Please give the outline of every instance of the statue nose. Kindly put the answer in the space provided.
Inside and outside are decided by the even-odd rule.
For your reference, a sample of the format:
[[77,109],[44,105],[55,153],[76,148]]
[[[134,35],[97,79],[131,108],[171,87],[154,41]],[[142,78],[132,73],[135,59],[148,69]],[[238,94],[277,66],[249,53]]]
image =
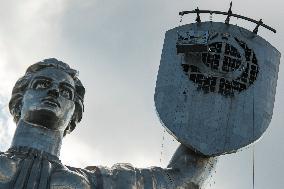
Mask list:
[[59,89],[55,88],[57,87],[52,87],[54,88],[49,89],[47,93],[48,95],[56,98],[59,97]]

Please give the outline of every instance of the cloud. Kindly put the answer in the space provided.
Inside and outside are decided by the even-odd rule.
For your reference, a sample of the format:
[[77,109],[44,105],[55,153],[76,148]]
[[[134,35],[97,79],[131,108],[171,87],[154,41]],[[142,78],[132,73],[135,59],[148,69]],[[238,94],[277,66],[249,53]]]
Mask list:
[[[165,30],[178,26],[179,17],[178,12],[182,10],[190,10],[197,7],[205,9],[227,10],[230,1],[191,1],[185,0],[173,1],[165,0],[147,1],[114,0],[96,1],[86,0],[82,1],[68,0],[35,0],[19,1],[13,0],[0,3],[0,82],[0,93],[3,97],[2,104],[6,108],[5,113],[1,113],[0,135],[14,124],[8,120],[7,103],[10,97],[11,90],[15,82],[24,72],[28,65],[48,57],[55,57],[64,61],[80,71],[80,78],[86,87],[85,112],[82,121],[71,135],[64,139],[61,156],[65,164],[81,167],[88,165],[111,165],[117,162],[129,162],[139,167],[146,167],[152,165],[165,166],[178,145],[167,133],[163,149],[162,146],[163,129],[155,113],[153,97],[156,77],[159,65]],[[284,168],[283,162],[279,161],[279,157],[283,157],[284,152],[281,146],[281,138],[283,118],[283,70],[281,65],[274,116],[270,127],[258,146],[257,182],[260,188],[283,188],[282,172],[279,168]],[[257,19],[262,17],[267,24],[277,28],[278,32],[276,35],[260,28],[260,34],[283,52],[284,47],[282,41],[284,30],[278,19],[283,17],[283,2],[274,0],[262,2],[254,0],[248,2],[242,0],[234,3],[233,12],[243,14]],[[214,176],[216,183],[212,188],[249,188],[250,184],[248,178],[250,173],[249,165],[251,154],[245,152],[221,157],[217,171]],[[184,18],[183,24],[193,22],[196,17],[192,15]],[[241,25],[246,23],[235,19],[232,23]],[[217,17],[213,16],[213,20],[223,21],[224,17]],[[210,15],[202,16],[202,20],[208,20]],[[160,162],[161,156],[162,151],[162,163]],[[254,25],[244,25],[250,27]]]
[[10,145],[12,138],[12,136],[15,130],[15,126],[12,119],[9,115],[7,103],[8,102],[7,98],[0,94],[0,151],[4,151],[8,149]]

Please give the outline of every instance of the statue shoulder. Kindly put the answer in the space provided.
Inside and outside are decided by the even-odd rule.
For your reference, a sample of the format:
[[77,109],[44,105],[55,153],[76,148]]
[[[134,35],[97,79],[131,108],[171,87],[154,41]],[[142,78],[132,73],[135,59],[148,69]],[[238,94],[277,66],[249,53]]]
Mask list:
[[11,181],[15,177],[17,168],[19,162],[18,161],[13,159],[8,156],[4,152],[0,152],[0,184],[0,188],[2,188],[1,182],[4,183],[6,182],[7,183]]
[[50,188],[53,189],[58,188],[58,186],[66,186],[66,187],[71,189],[76,188],[89,189],[91,188],[88,177],[78,168],[74,168],[69,166],[59,165],[60,168],[56,169],[55,169],[50,178]]
[[0,151],[0,158],[6,157],[5,152]]

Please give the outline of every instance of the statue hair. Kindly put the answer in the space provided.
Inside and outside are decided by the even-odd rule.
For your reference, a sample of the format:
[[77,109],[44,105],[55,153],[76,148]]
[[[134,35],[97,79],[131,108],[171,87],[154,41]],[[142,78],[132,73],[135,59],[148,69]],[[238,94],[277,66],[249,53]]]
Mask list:
[[49,58],[51,59],[46,59],[40,62],[38,62],[28,67],[24,76],[18,79],[12,91],[12,96],[9,102],[9,110],[17,124],[21,116],[22,100],[25,92],[31,81],[33,74],[43,69],[48,68],[53,68],[61,70],[65,72],[70,75],[73,79],[75,84],[75,98],[74,96],[75,109],[73,115],[69,124],[64,132],[64,137],[68,133],[72,132],[75,128],[77,123],[81,121],[84,110],[84,99],[85,89],[81,82],[77,77],[78,73],[76,70],[70,68],[68,64],[65,63],[54,58]]

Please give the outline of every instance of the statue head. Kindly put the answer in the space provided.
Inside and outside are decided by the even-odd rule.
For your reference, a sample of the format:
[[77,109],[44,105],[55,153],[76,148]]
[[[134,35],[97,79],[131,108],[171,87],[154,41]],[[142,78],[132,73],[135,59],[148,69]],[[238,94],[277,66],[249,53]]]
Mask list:
[[84,109],[83,98],[84,100],[85,89],[80,81],[77,77],[77,71],[70,68],[67,64],[57,60],[57,59],[52,58],[50,59],[46,59],[30,66],[26,71],[25,75],[18,80],[15,85],[12,92],[12,96],[9,103],[10,112],[13,116],[16,123],[17,123],[21,120],[53,130],[63,131],[65,135],[71,132],[75,129],[77,123],[81,121]]

